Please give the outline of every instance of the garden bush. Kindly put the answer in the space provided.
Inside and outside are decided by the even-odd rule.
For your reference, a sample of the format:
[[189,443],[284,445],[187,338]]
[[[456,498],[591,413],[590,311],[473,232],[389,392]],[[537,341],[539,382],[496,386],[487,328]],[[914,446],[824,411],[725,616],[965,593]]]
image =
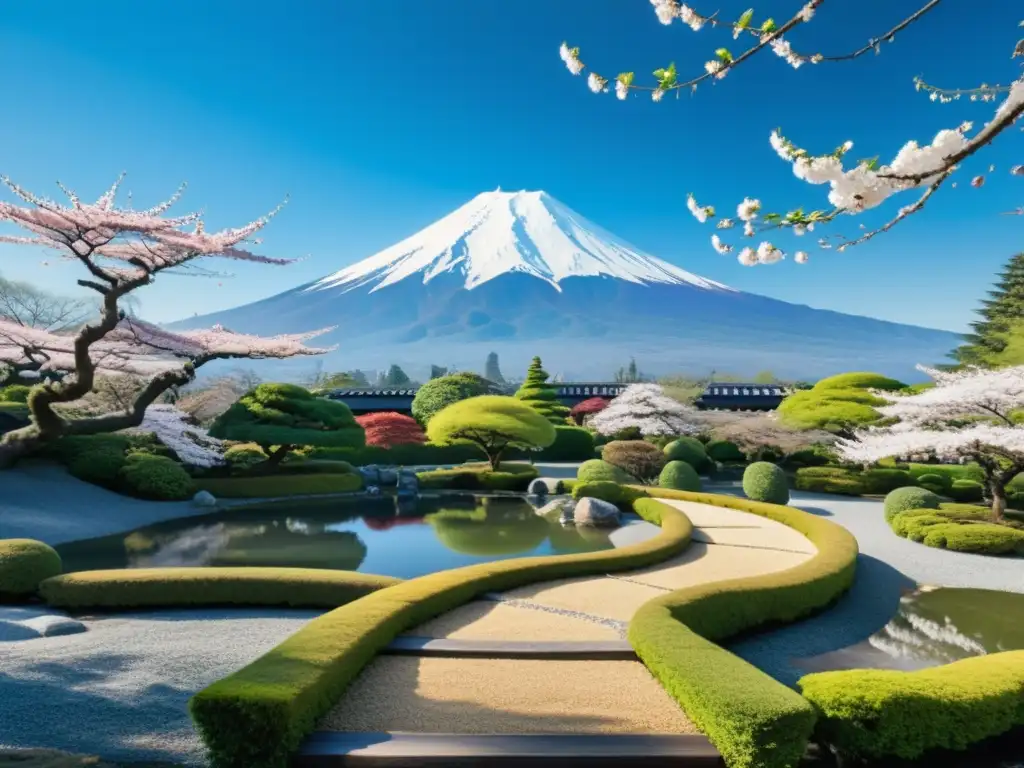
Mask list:
[[710,441],[706,446],[706,453],[709,458],[717,462],[726,463],[736,463],[745,461],[745,456],[736,443],[726,440],[720,440],[718,441]]
[[948,518],[942,516],[935,510],[922,509],[920,510],[910,510],[897,514],[890,523],[892,529],[897,535],[916,542],[921,542],[925,537],[927,528],[934,525],[949,523]]
[[540,475],[534,466],[502,463],[498,471],[491,471],[489,465],[465,465],[459,468],[434,470],[417,473],[418,485],[423,489],[479,490],[502,491],[526,491],[531,481]]
[[229,477],[199,477],[194,479],[195,487],[199,490],[204,490],[219,498],[272,498],[293,496],[349,493],[359,491],[363,484],[361,475],[350,473],[288,473]]
[[954,480],[946,495],[958,502],[965,502],[982,501],[984,497],[984,488],[983,484],[973,480],[963,479]]
[[[794,487],[798,490],[810,492],[857,496],[862,495],[867,492],[866,487],[859,477],[859,473],[855,473],[838,468],[823,467],[801,469],[797,470],[794,480]],[[829,470],[826,472],[819,472],[819,470]]]
[[791,467],[813,467],[824,466],[830,463],[830,457],[823,452],[810,448],[793,451],[785,456],[783,460],[784,464]]
[[[347,448],[320,448],[314,447],[301,450],[301,454],[310,459],[326,459],[347,461],[355,466],[378,465],[405,466],[432,466],[450,464],[458,464],[479,458],[479,449],[470,445],[456,445],[440,446],[427,443],[422,445],[414,444],[399,444],[388,449],[371,446],[357,449]],[[508,455],[513,458],[517,452],[510,450]]]
[[190,713],[215,765],[251,768],[285,768],[292,753],[377,653],[403,631],[459,606],[484,593],[505,590],[540,581],[634,569],[661,562],[684,550],[693,530],[683,513],[652,499],[640,499],[635,506],[639,515],[661,527],[661,532],[649,540],[619,548],[581,554],[514,559],[447,570],[400,583],[368,595],[310,621],[281,644],[242,669],[200,691],[189,702]]
[[82,481],[112,489],[117,487],[121,478],[121,473],[126,463],[127,458],[124,449],[106,445],[98,445],[94,450],[76,455],[68,461],[66,466],[69,473]]
[[1024,531],[992,523],[961,523],[948,521],[930,526],[924,531],[921,540],[926,546],[946,549],[954,551],[993,555],[1024,554]]
[[984,483],[985,479],[984,471],[978,464],[929,464],[911,463],[908,470],[915,479],[926,474],[938,474],[947,477],[951,480],[966,479]]
[[247,605],[332,608],[348,603],[374,591],[399,583],[397,578],[347,571],[324,569],[257,567],[160,568],[85,571],[47,578],[40,586],[39,593],[48,605],[59,608],[130,608]]
[[812,390],[859,389],[894,391],[905,389],[907,385],[897,380],[872,372],[852,372],[836,375],[820,380],[813,386]]
[[577,472],[577,482],[610,481],[623,484],[637,483],[639,481],[620,468],[610,463],[600,459],[592,459],[582,463]]
[[608,481],[597,481],[585,483],[577,483],[571,491],[572,497],[577,500],[588,497],[603,500],[624,507],[629,507],[638,499],[648,495],[644,489],[620,484]]
[[855,670],[815,673],[801,678],[798,683],[803,694],[813,705],[819,716],[817,731],[821,739],[836,749],[840,754],[864,758],[894,757],[913,760],[934,749],[962,750],[975,743],[1024,725],[1024,651],[1009,651],[960,660],[947,665],[910,672],[887,670]]
[[120,483],[126,493],[138,498],[161,501],[185,500],[191,497],[196,491],[193,479],[180,464],[166,457],[140,453],[133,453],[128,455],[121,472]]
[[53,548],[42,542],[30,539],[0,539],[0,601],[21,601],[35,595],[41,582],[62,572],[61,558]]
[[936,494],[926,489],[913,487],[906,487],[893,490],[886,497],[883,503],[885,521],[891,524],[894,517],[898,514],[907,510],[926,509],[938,509],[940,504],[941,500]]
[[872,468],[858,473],[859,478],[865,489],[865,493],[871,495],[884,495],[896,489],[914,485],[914,480],[908,471],[891,468]]
[[750,500],[783,505],[788,503],[790,498],[788,479],[784,471],[775,464],[767,462],[757,462],[748,466],[744,471],[742,483],[744,493]]
[[704,444],[692,437],[680,437],[665,445],[663,451],[668,462],[681,461],[685,462],[695,469],[700,467],[707,461],[707,454]]
[[761,445],[748,452],[746,458],[748,462],[762,462],[779,463],[784,460],[785,455],[784,451],[775,445]]
[[228,465],[233,469],[244,471],[248,470],[266,461],[267,457],[263,450],[257,445],[253,443],[234,445],[224,452],[223,456]]
[[710,504],[753,513],[786,524],[811,539],[818,553],[797,567],[760,576],[707,583],[674,591],[643,604],[629,624],[629,640],[644,664],[699,728],[713,742],[730,768],[790,768],[800,761],[813,730],[815,714],[810,704],[793,690],[716,644],[766,625],[791,622],[830,605],[852,585],[856,565],[857,545],[854,536],[838,525],[793,508],[720,496],[651,489],[652,500],[667,498]]
[[692,465],[685,461],[679,460],[672,460],[667,463],[660,473],[658,480],[658,486],[670,489],[696,492],[702,489],[701,479]]
[[925,473],[914,478],[919,485],[940,494],[952,488],[953,481],[948,476],[934,473]]
[[15,384],[0,388],[0,402],[11,403],[27,403],[28,397],[31,390],[30,386]]
[[589,459],[594,456],[595,445],[593,433],[584,428],[569,426],[555,426],[555,440],[553,444],[541,451],[538,455],[538,459],[542,461],[581,461]]
[[643,482],[651,482],[655,480],[667,462],[665,454],[655,446],[642,440],[630,440],[626,441],[614,441],[605,445],[603,453],[603,459]]

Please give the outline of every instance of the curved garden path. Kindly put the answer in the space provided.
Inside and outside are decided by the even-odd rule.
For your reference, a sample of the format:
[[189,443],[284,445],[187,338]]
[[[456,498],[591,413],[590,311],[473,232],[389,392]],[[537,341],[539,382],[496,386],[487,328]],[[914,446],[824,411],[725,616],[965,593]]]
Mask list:
[[[380,655],[360,675],[333,710],[321,722],[318,729],[351,732],[391,732],[483,734],[571,733],[696,733],[696,728],[637,660],[578,660]],[[813,556],[817,550],[803,535],[780,523],[751,514],[698,503],[660,499],[684,512],[694,524],[693,540],[685,552],[661,564],[622,574],[553,580],[485,596],[408,631],[406,636],[465,641],[562,642],[624,641],[629,619],[642,604],[669,591],[702,583],[763,574],[792,568]],[[613,532],[613,537],[636,535],[637,525]]]

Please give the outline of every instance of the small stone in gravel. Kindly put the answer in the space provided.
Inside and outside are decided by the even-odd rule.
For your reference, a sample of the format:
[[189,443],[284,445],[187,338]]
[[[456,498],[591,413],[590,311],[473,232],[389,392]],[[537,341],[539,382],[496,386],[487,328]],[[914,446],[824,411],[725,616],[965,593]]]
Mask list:
[[42,637],[47,637],[74,634],[87,631],[87,627],[81,622],[66,616],[56,615],[44,615],[19,622],[24,626],[36,631]]

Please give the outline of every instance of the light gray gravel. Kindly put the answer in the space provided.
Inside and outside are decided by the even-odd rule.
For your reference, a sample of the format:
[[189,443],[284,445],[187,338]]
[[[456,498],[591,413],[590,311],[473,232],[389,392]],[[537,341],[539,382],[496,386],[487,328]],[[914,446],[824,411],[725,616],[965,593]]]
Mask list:
[[[855,585],[836,605],[819,615],[785,628],[751,637],[730,647],[733,652],[790,686],[806,672],[789,664],[791,659],[812,656],[844,648],[864,640],[887,624],[898,609],[900,596],[919,584],[960,588],[990,589],[1024,593],[1024,558],[1003,558],[938,550],[895,536],[885,521],[880,500],[798,492],[792,494],[791,505],[821,516],[846,528],[857,538],[860,551]],[[707,491],[742,496],[742,491],[734,484],[708,486]]]
[[188,765],[205,764],[202,746],[187,714],[187,700],[195,692],[248,664],[283,641],[320,612],[291,610],[249,609],[148,612],[85,620],[89,630],[83,634],[0,643],[0,749],[44,747],[123,760],[165,760]]

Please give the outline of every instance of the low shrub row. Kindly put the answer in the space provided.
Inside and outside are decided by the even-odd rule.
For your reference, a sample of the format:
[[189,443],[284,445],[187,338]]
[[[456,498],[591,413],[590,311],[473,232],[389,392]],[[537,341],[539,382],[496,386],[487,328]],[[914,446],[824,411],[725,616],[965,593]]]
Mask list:
[[189,567],[85,571],[46,578],[39,586],[39,593],[48,605],[59,608],[77,609],[241,605],[336,608],[373,592],[399,583],[400,579],[348,571],[304,568],[248,567]]
[[420,488],[426,490],[442,490],[513,491],[527,491],[531,481],[539,476],[538,470],[534,466],[522,464],[502,463],[497,471],[492,471],[488,464],[469,464],[457,468],[426,471],[417,473],[417,478]]
[[642,500],[637,504],[656,503],[657,498],[673,498],[742,510],[784,523],[810,538],[819,552],[805,563],[787,570],[753,578],[733,579],[676,590],[642,605],[629,625],[629,639],[641,660],[722,754],[730,768],[789,768],[798,763],[814,730],[816,712],[802,696],[716,644],[767,624],[792,621],[831,604],[852,585],[858,551],[855,538],[840,526],[793,508],[739,499],[650,488],[651,500]]
[[1024,525],[1017,523],[998,524],[991,522],[991,511],[984,507],[961,504],[941,504],[916,508],[899,509],[896,505],[890,506],[887,498],[886,517],[895,534],[932,547],[979,554],[998,555],[1024,554]]
[[401,632],[465,603],[480,594],[544,580],[637,568],[663,561],[685,549],[693,529],[685,515],[652,499],[640,499],[635,507],[644,518],[662,527],[661,533],[646,541],[611,550],[571,555],[523,558],[465,567],[423,576],[379,591],[318,617],[255,662],[197,693],[189,703],[190,712],[215,764],[220,768],[284,768],[294,751],[377,652]]
[[818,712],[818,736],[841,754],[859,758],[881,758],[891,756],[913,760],[933,749],[963,750],[972,744],[1007,732],[1024,724],[1024,651],[1011,651],[964,659],[947,665],[911,672],[887,670],[852,670],[817,673],[805,676],[798,681],[798,687]]
[[649,496],[645,490],[639,487],[623,485],[609,481],[596,481],[584,483],[576,483],[571,492],[572,497],[577,500],[586,497],[600,499],[620,506],[630,508],[636,500]]
[[[960,502],[980,501],[984,494],[984,485],[969,476],[974,472],[919,472],[915,475],[913,470],[896,467],[882,467],[865,470],[854,468],[830,466],[800,468],[796,471],[794,486],[799,490],[847,495],[884,495],[898,488],[918,486]],[[914,465],[938,470],[942,465]],[[951,465],[949,469],[958,470],[965,469],[959,465]],[[969,471],[977,468],[967,467]]]
[[363,488],[363,480],[359,474],[339,472],[291,473],[273,475],[260,475],[229,477],[201,477],[194,480],[195,489],[207,491],[217,498],[271,498],[293,496],[331,494],[356,492]]

